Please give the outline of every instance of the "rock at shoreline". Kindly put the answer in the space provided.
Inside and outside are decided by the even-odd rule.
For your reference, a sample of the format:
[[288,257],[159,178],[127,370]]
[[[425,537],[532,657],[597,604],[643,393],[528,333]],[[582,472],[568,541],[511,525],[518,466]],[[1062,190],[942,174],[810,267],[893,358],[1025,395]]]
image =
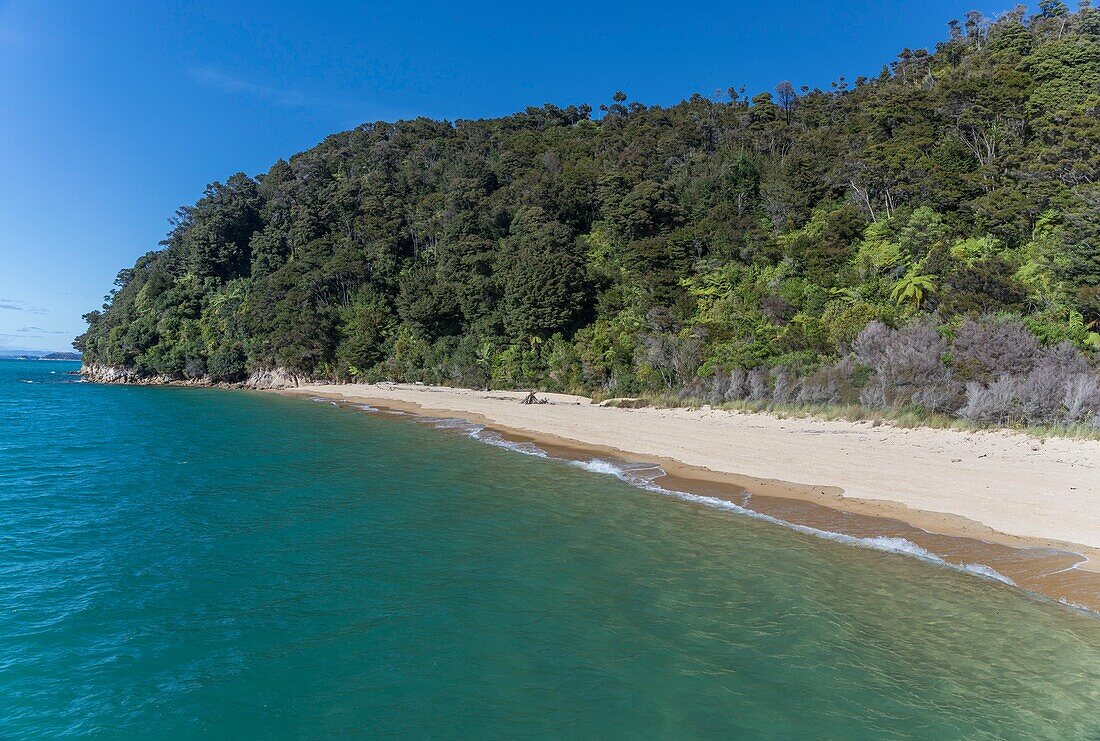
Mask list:
[[252,372],[246,380],[234,383],[216,382],[205,376],[188,378],[182,375],[151,374],[132,368],[94,364],[83,364],[79,373],[86,381],[109,384],[207,386],[258,389],[262,390],[300,387],[304,381],[301,377],[284,368],[277,368]]
[[302,379],[297,375],[284,368],[275,368],[275,369],[253,372],[243,384],[246,388],[259,389],[295,388],[302,385]]

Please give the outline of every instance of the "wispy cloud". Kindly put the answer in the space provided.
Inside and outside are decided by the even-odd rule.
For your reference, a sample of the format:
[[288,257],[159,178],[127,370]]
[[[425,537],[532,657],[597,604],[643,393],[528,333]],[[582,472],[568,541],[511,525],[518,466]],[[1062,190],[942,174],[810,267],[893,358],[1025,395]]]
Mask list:
[[305,98],[299,91],[268,86],[255,83],[245,79],[224,73],[212,67],[196,67],[188,70],[189,77],[199,85],[215,89],[228,94],[241,95],[272,101],[282,106],[300,106],[308,104]]
[[28,352],[47,352],[57,350],[59,345],[65,344],[61,338],[55,337],[50,338],[18,333],[6,333],[0,332],[0,353],[14,354]]
[[41,315],[47,313],[46,309],[26,303],[28,302],[11,299],[0,298],[0,310],[23,311],[28,313]]
[[29,326],[18,329],[17,332],[23,334],[33,334],[37,335],[44,334],[66,334],[66,331],[54,330],[49,330],[33,326]]

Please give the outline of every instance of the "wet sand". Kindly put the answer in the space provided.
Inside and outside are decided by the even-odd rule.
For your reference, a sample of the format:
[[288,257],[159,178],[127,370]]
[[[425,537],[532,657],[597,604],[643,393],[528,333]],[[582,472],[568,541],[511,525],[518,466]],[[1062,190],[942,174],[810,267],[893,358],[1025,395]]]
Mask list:
[[[389,384],[371,385],[312,386],[286,390],[281,393],[369,405],[382,411],[434,417],[456,417],[482,425],[514,443],[531,443],[556,458],[585,461],[597,458],[658,465],[663,472],[650,483],[663,489],[726,501],[760,514],[795,525],[858,538],[901,538],[950,564],[981,572],[986,566],[1024,590],[1077,607],[1100,613],[1100,550],[1094,544],[1047,537],[1059,528],[1019,527],[1007,532],[954,512],[921,509],[887,496],[871,498],[851,497],[848,487],[826,484],[803,484],[727,470],[737,464],[732,458],[719,467],[694,465],[672,456],[653,454],[652,438],[660,436],[670,412],[679,423],[693,422],[699,450],[721,446],[722,425],[713,423],[716,416],[724,423],[754,421],[745,431],[751,441],[753,429],[765,421],[778,428],[791,429],[791,444],[804,445],[826,441],[829,432],[867,431],[871,426],[854,423],[827,423],[834,429],[817,430],[823,423],[713,410],[632,410],[598,407],[583,397],[549,394],[550,405],[519,406],[521,394]],[[1100,503],[1095,491],[1100,484],[1100,470],[1088,465],[1091,442],[1067,440],[1051,448],[1054,470],[1069,474],[1087,509]],[[939,477],[923,480],[925,488],[950,486],[959,456],[977,455],[982,461],[1000,451],[1007,433],[988,433],[1003,439],[979,441],[976,453],[973,434],[946,430],[927,430],[939,438],[932,442],[948,456]],[[559,418],[580,416],[605,421],[610,429],[627,422],[626,435],[595,435],[583,426],[562,425]],[[601,444],[605,439],[630,436],[631,429],[650,433],[635,446]],[[878,438],[910,437],[913,431],[880,426],[873,431]],[[909,473],[885,457],[883,474],[905,479]],[[859,460],[834,461],[841,466],[865,466],[878,457],[869,449]],[[1031,451],[1039,442],[1013,434],[1007,442],[1010,449],[1023,443]],[[684,440],[682,427],[666,431],[679,439],[668,448],[692,446],[692,439]],[[1095,521],[1069,524],[1071,531],[1098,527]],[[1006,507],[1026,506],[1017,495],[1007,497]],[[1037,492],[1032,507],[1043,507],[1045,492]],[[775,437],[762,435],[761,445],[776,445]],[[1030,468],[1043,468],[1033,455]],[[1065,456],[1066,447],[1083,457]],[[1066,486],[1066,480],[1050,481],[1053,486]],[[1000,478],[990,475],[990,485],[996,485]],[[965,482],[956,490],[965,496]],[[807,460],[816,452],[804,449]],[[553,406],[555,418],[545,412]],[[505,423],[519,421],[523,428]],[[1016,464],[1028,459],[1018,455]]]

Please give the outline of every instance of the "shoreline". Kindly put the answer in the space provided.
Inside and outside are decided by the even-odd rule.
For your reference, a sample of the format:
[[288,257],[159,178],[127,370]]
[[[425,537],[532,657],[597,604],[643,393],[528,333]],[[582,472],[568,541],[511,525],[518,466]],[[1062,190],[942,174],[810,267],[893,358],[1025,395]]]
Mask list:
[[[482,391],[403,384],[323,384],[273,390],[281,395],[320,398],[347,404],[366,404],[381,411],[422,416],[460,418],[489,429],[511,443],[533,444],[554,458],[581,461],[603,458],[659,465],[664,473],[651,482],[662,490],[718,500],[765,518],[892,552],[895,542],[918,547],[911,554],[995,579],[990,569],[1017,587],[1070,606],[1100,613],[1100,518],[1077,520],[1072,514],[1100,511],[1100,471],[1095,463],[1100,443],[1062,440],[1045,451],[1042,443],[1013,433],[966,433],[950,430],[914,430],[847,422],[793,419],[709,409],[630,409],[598,406],[585,397],[543,393],[549,404],[521,406],[522,392]],[[977,455],[977,474],[1006,488],[1004,507],[1030,524],[1002,530],[967,514],[984,507],[996,515],[996,502],[966,492],[975,472],[960,476],[960,456]],[[1059,485],[1070,479],[1078,507],[1062,508],[1039,519],[1033,513],[1050,496],[1040,489],[1022,492],[1016,468],[1034,469],[1024,478]],[[896,468],[896,446],[927,456],[927,440],[913,441],[912,437],[932,437],[936,456],[945,457],[938,476],[903,474]],[[870,469],[885,496],[865,497],[844,469]],[[835,459],[837,441],[858,436],[859,451],[875,457],[857,461]],[[953,508],[912,506],[913,499],[945,503],[933,490],[947,484],[961,505]],[[810,484],[791,482],[800,466],[783,466],[791,456],[808,461],[802,473],[821,473]],[[737,454],[737,445],[749,442],[766,448],[771,463]],[[1078,540],[1050,536],[1065,532],[1084,534]],[[1029,445],[1030,458],[1013,450],[1022,443]],[[834,455],[824,466],[814,457]],[[1005,449],[1012,455],[1003,472]],[[830,467],[836,476],[822,479]]]

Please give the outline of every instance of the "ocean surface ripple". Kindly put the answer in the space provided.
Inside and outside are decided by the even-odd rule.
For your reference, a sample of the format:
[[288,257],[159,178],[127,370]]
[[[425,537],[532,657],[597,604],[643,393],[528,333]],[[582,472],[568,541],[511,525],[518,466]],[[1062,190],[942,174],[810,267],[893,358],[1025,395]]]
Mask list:
[[645,485],[656,471],[603,460],[574,465],[499,438],[484,446],[454,422],[455,434],[407,421],[258,393],[200,389],[111,387],[77,383],[63,363],[0,360],[0,737],[106,736],[110,738],[388,736],[979,738],[1094,738],[1100,735],[1100,620],[1029,597],[996,581],[897,556],[904,543],[847,544]]

